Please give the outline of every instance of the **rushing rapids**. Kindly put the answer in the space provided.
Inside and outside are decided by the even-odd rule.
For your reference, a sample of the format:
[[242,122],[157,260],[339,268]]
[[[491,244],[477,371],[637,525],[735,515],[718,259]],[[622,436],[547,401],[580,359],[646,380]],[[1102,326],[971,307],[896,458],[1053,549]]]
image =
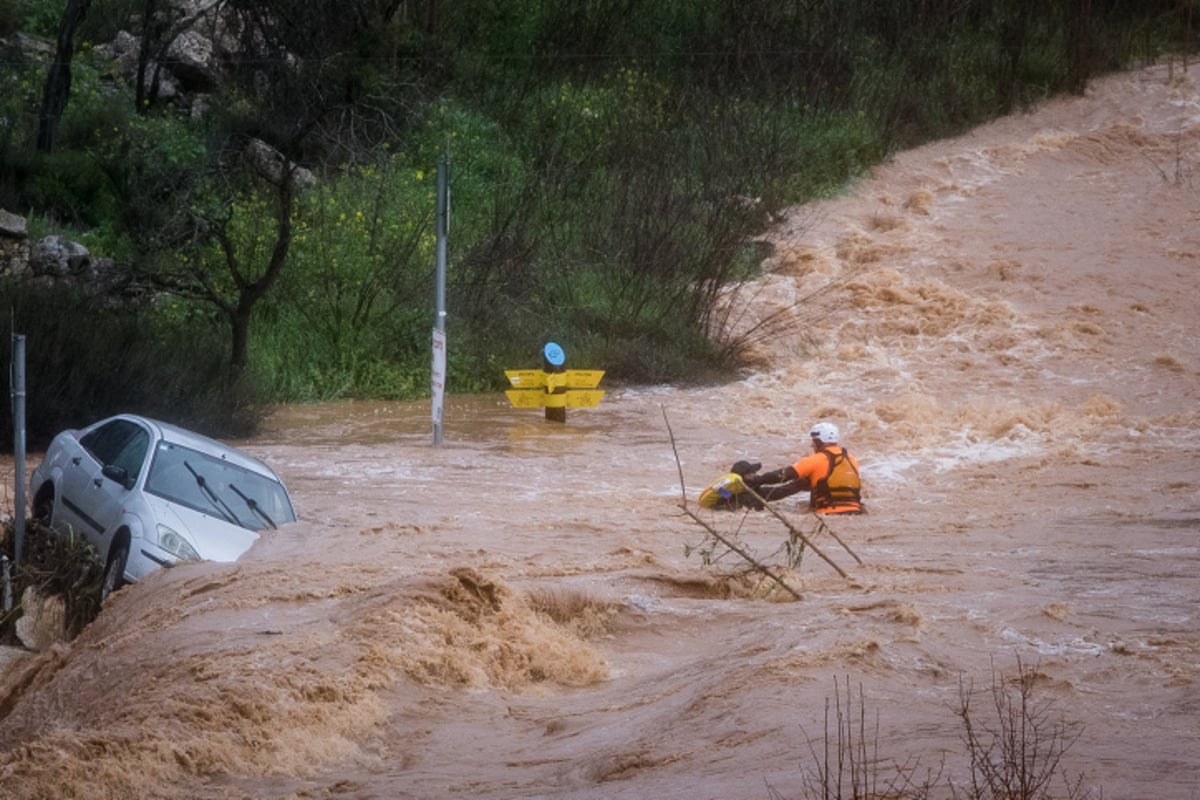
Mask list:
[[[1194,318],[1200,287],[1200,103],[1194,75],[1163,65],[1097,80],[1087,92],[897,156],[843,197],[793,210],[770,236],[776,247],[763,278],[730,296],[744,330],[775,314],[756,372],[720,388],[612,388],[602,404],[553,424],[496,396],[450,398],[442,446],[432,446],[428,404],[347,403],[279,408],[262,437],[237,444],[267,459],[289,483],[302,521],[265,536],[237,565],[195,564],[161,572],[116,594],[82,636],[49,652],[8,660],[0,685],[0,794],[6,797],[316,798],[355,797],[745,798],[801,795],[822,750],[831,710],[867,717],[865,735],[884,775],[892,761],[940,772],[935,797],[970,779],[958,710],[964,692],[984,692],[971,708],[986,725],[996,676],[1032,675],[1034,697],[1071,741],[1061,767],[1095,796],[1189,800],[1200,792],[1200,418],[1200,333]],[[819,535],[813,542],[846,570],[846,579],[809,552],[795,569],[781,564],[782,524],[772,515],[703,513],[702,519],[787,576],[800,601],[706,548],[706,531],[678,507],[739,457],[781,467],[805,450],[808,424],[831,418],[862,466],[869,515],[829,523],[864,563]],[[796,498],[780,506],[786,518],[808,524]]]

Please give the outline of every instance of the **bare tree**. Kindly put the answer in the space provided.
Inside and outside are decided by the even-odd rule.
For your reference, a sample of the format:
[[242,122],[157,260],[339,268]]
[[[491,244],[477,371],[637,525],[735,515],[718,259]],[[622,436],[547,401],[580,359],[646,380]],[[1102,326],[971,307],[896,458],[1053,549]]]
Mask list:
[[[1081,775],[1073,776],[1065,769],[1065,757],[1082,733],[1078,724],[1065,722],[1053,715],[1051,702],[1035,700],[1035,686],[1040,675],[1036,667],[1027,667],[1018,659],[1016,677],[1008,680],[1002,675],[993,672],[991,695],[995,721],[980,721],[972,708],[973,692],[968,684],[960,683],[960,703],[955,711],[962,724],[962,737],[970,759],[970,782],[962,789],[965,800],[1046,800],[1059,796],[1072,800],[1085,800],[1091,795]],[[1052,790],[1052,783],[1062,781],[1064,794],[1059,795]],[[953,797],[959,797],[959,787],[951,784]]]

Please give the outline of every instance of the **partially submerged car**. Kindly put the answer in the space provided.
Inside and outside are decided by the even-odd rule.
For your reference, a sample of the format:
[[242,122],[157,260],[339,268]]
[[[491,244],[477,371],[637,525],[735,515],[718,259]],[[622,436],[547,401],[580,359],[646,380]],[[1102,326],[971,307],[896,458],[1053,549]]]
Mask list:
[[30,493],[33,517],[61,533],[78,533],[95,547],[105,567],[101,598],[161,567],[188,560],[235,561],[258,539],[259,531],[296,520],[291,500],[281,480],[265,463],[227,445],[167,423],[135,415],[116,415],[79,430],[62,431],[53,439],[42,463],[31,472]]

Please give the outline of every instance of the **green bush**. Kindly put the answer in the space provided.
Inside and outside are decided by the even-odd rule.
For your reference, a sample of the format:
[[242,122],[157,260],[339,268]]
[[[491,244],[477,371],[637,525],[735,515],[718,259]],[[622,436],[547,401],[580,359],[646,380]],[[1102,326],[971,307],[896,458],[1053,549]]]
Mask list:
[[[243,435],[253,431],[262,413],[247,382],[231,380],[221,329],[213,321],[186,311],[180,312],[164,300],[148,303],[143,299],[125,306],[115,305],[112,298],[93,296],[77,289],[28,286],[10,278],[0,284],[0,320],[5,328],[25,337],[26,365],[26,435],[31,448],[42,448],[61,429],[79,427],[114,413],[129,412],[157,417],[212,435]],[[0,422],[6,430],[12,430],[11,405],[5,403],[0,410]]]
[[19,30],[32,34],[52,38],[57,34],[61,19],[62,9],[58,3],[49,3],[44,0],[7,0],[0,4],[0,19],[7,19],[10,25],[15,21]]
[[99,163],[88,152],[65,150],[38,159],[23,187],[24,200],[41,214],[73,228],[85,229],[115,218],[118,210],[109,177]]

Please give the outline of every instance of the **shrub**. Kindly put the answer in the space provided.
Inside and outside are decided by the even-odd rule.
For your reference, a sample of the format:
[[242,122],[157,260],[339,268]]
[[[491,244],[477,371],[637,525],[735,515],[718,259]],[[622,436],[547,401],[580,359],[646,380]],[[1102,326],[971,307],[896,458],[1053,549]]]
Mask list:
[[[835,681],[835,699],[832,709],[826,699],[823,740],[806,738],[812,766],[805,768],[802,777],[802,797],[824,800],[927,800],[940,779],[942,768],[922,770],[919,759],[910,757],[901,762],[879,754],[878,718],[868,723],[863,692],[860,685],[857,706],[847,677],[844,692]],[[770,785],[771,798],[783,798]]]
[[[212,435],[244,435],[253,431],[260,413],[249,384],[230,380],[226,347],[214,322],[163,300],[126,305],[114,304],[113,298],[92,295],[80,289],[30,286],[11,279],[0,283],[0,325],[26,338],[27,438],[32,447],[45,446],[59,430],[78,427],[117,412],[144,413]],[[11,406],[0,407],[0,424],[12,430]]]
[[69,640],[77,635],[100,611],[100,589],[103,577],[103,567],[94,548],[80,537],[61,536],[32,519],[26,521],[22,543],[22,558],[20,564],[14,564],[16,546],[15,527],[10,518],[0,532],[0,554],[7,556],[11,565],[13,608],[7,615],[0,608],[0,643],[15,643],[15,624],[24,611],[19,604],[27,588],[33,588],[43,597],[58,595],[64,598],[66,608],[64,633]]
[[56,220],[59,224],[84,230],[101,224],[116,217],[117,208],[109,176],[98,162],[88,152],[66,150],[36,159],[23,186],[24,201],[41,215]]
[[[1065,756],[1078,738],[1079,728],[1054,716],[1052,704],[1035,698],[1038,669],[1026,667],[1018,657],[1015,677],[992,672],[990,713],[979,714],[974,707],[975,693],[967,682],[960,683],[960,700],[955,712],[961,724],[967,778],[959,781],[947,773],[945,760],[936,768],[922,768],[919,758],[909,756],[898,759],[880,754],[878,715],[869,722],[861,685],[856,703],[847,677],[844,690],[836,682],[833,707],[826,700],[823,737],[805,736],[811,763],[802,766],[801,783],[802,797],[825,800],[927,800],[946,777],[946,787],[954,800],[1049,800],[1060,797],[1069,800],[1085,800],[1093,796],[1082,775],[1072,776],[1066,769]],[[768,783],[769,797],[782,799],[783,795]]]
[[[1036,667],[1028,668],[1018,658],[1015,678],[993,672],[989,695],[994,716],[978,716],[973,709],[975,694],[968,683],[960,683],[960,701],[956,712],[961,722],[963,742],[969,757],[971,775],[962,787],[951,785],[954,797],[962,796],[966,800],[990,800],[995,797],[1010,800],[1050,800],[1057,797],[1079,800],[1089,797],[1091,792],[1083,785],[1083,775],[1071,776],[1065,768],[1065,756],[1079,737],[1079,727],[1055,717],[1052,703],[1035,698],[1035,686],[1040,675]],[[1061,782],[1064,793],[1060,795],[1053,786]]]
[[33,34],[53,38],[57,33],[61,19],[61,7],[56,3],[48,3],[43,0],[7,0],[3,5],[0,17],[6,16],[11,24],[15,20],[18,29]]

